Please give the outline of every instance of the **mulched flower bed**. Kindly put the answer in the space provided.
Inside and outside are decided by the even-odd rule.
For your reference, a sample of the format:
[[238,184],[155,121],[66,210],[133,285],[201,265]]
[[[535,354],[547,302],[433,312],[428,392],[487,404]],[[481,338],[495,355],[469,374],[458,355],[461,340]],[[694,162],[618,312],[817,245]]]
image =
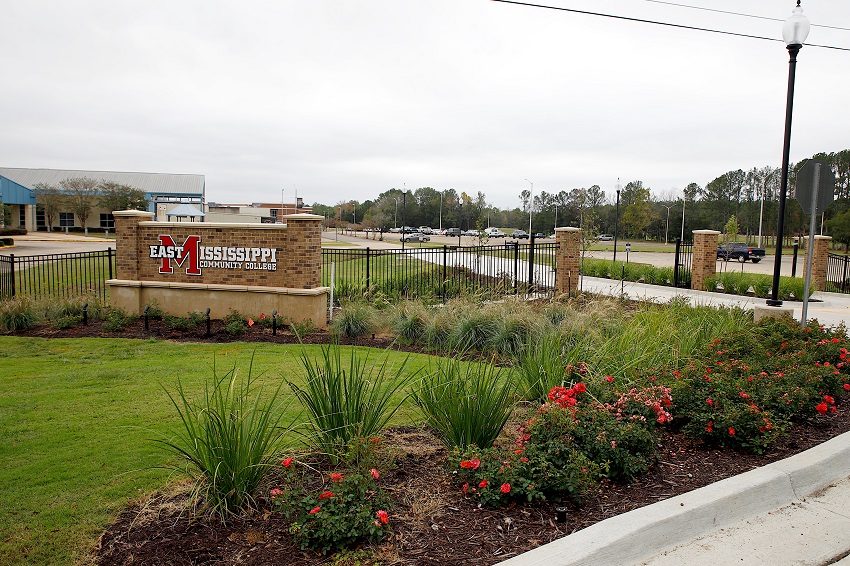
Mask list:
[[[329,557],[296,547],[288,533],[288,525],[281,516],[267,512],[271,503],[260,499],[261,509],[223,525],[216,519],[192,517],[186,486],[175,487],[129,506],[101,536],[93,561],[103,565],[149,564],[195,565],[200,564],[356,564],[448,565],[453,564],[486,565],[494,564],[618,514],[663,500],[796,454],[850,430],[850,416],[842,405],[837,413],[791,427],[781,439],[761,455],[705,447],[678,434],[663,433],[659,447],[659,457],[648,473],[628,485],[603,484],[579,506],[570,503],[566,523],[556,523],[555,503],[516,504],[500,509],[481,508],[463,493],[445,469],[446,451],[428,431],[413,427],[388,430],[385,445],[397,449],[400,456],[394,469],[382,471],[381,483],[390,490],[398,504],[390,513],[392,532],[383,542]],[[210,337],[203,328],[190,332],[171,332],[159,321],[150,321],[148,331],[140,319],[118,333],[105,332],[100,321],[59,331],[47,325],[15,335],[47,337],[106,337],[151,338],[199,342],[256,342],[297,343],[297,338],[286,330],[273,337],[270,330],[255,326],[236,338],[225,333],[219,321],[213,321]],[[389,337],[358,339],[357,345],[387,347],[393,342]],[[326,343],[330,338],[326,331],[305,336],[304,343]]]

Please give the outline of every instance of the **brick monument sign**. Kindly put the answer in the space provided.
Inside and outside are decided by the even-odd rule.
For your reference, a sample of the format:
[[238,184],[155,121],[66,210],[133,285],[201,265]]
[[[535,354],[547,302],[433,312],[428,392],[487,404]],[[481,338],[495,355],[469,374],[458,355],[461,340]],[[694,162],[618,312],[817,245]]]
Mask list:
[[155,302],[164,312],[181,317],[192,311],[204,311],[209,307],[212,318],[223,318],[231,310],[237,310],[248,316],[269,315],[275,310],[292,322],[310,319],[319,329],[327,326],[327,296],[329,289],[321,286],[321,215],[297,214],[285,216],[286,224],[245,224],[190,222],[153,222],[152,213],[137,211],[118,211],[114,214],[116,233],[116,278],[108,281],[111,303],[132,313],[142,313],[145,306]]

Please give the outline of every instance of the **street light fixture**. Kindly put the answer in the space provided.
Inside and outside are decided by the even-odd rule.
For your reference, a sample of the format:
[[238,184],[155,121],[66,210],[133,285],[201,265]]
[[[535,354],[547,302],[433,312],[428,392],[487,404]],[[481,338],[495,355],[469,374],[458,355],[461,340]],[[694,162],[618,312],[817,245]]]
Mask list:
[[621,187],[620,182],[618,177],[616,188],[615,222],[614,235],[614,246],[613,261],[616,262],[617,248],[618,231],[619,211],[619,206]]
[[667,209],[667,214],[665,230],[665,246],[668,245],[669,222],[669,217],[672,206],[661,205]]
[[790,141],[797,56],[810,30],[810,23],[805,16],[798,0],[792,14],[783,25],[782,34],[789,53],[789,68],[784,139],[781,173],[781,180],[777,232],[777,236],[771,297],[766,302],[768,306],[781,306],[784,302],[778,299],[782,252],[782,243],[784,228],[784,222],[790,151]]

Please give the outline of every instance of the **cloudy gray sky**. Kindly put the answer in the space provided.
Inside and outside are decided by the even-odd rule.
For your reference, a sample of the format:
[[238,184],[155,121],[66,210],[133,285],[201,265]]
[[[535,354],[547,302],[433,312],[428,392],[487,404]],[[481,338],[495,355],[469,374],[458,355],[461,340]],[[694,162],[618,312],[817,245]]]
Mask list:
[[[295,189],[309,203],[372,198],[391,187],[430,187],[485,193],[493,206],[518,207],[518,193],[530,186],[551,192],[598,184],[610,195],[616,182],[640,179],[658,195],[673,194],[692,181],[702,185],[729,169],[780,164],[788,64],[784,43],[733,37],[481,0],[149,0],[142,2],[106,0],[1,0],[4,29],[0,37],[2,135],[0,166],[205,174],[208,201],[247,202],[293,200]],[[791,160],[850,147],[850,52],[804,46],[799,56]],[[781,22],[686,9],[648,0],[540,0],[549,5],[781,38]],[[785,19],[792,13],[793,0],[677,0],[684,4]],[[803,7],[812,23],[850,28],[850,3],[845,0],[804,0]],[[850,48],[850,31],[813,27],[807,42]]]

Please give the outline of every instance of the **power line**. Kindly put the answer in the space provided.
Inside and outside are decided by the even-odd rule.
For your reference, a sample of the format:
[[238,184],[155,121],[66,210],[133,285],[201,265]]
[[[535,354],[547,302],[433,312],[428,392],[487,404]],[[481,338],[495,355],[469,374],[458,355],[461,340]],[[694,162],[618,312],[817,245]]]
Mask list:
[[[660,0],[642,0],[648,2],[672,6],[692,9],[745,17],[778,22],[785,22],[782,19],[756,15],[729,11],[698,6],[695,6]],[[850,31],[850,28],[817,24],[811,24],[812,27],[819,27],[838,30]]]
[[[517,5],[561,11],[609,18],[640,23],[644,23],[676,28],[735,36],[777,42],[784,42],[781,39],[707,28],[670,23],[618,15],[587,11],[569,8],[522,2],[515,0],[491,0],[491,1]],[[817,47],[845,51],[850,51],[850,48],[846,48],[824,45],[806,43],[805,45],[811,47]]]

